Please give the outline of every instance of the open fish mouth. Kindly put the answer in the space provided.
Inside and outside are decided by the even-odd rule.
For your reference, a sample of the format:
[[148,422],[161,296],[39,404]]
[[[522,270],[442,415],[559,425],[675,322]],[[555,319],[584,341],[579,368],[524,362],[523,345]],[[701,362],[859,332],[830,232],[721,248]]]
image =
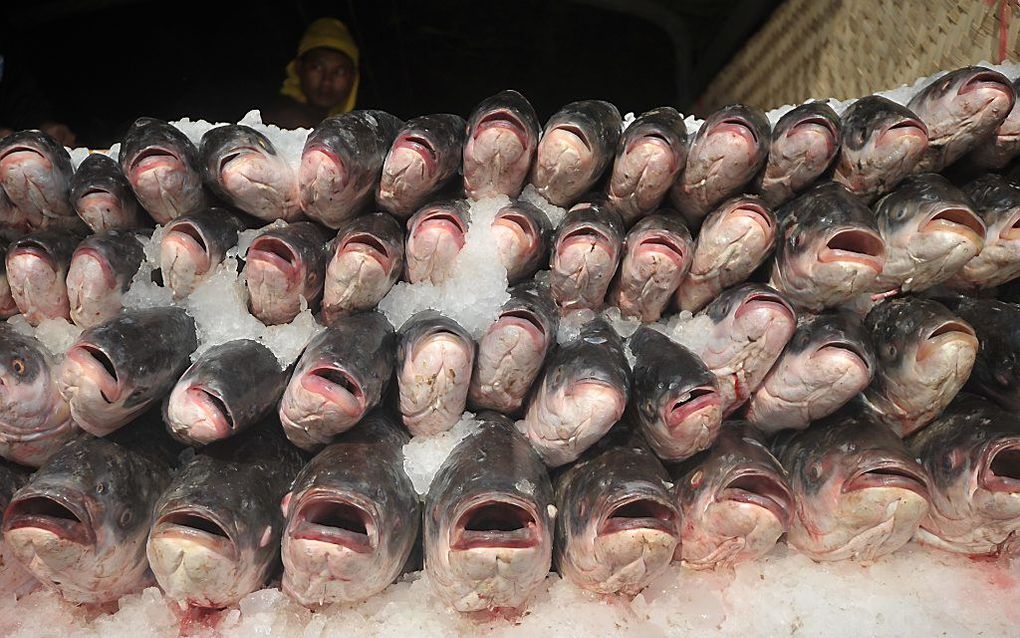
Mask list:
[[692,416],[706,410],[721,409],[721,399],[716,388],[709,386],[700,386],[687,392],[668,403],[664,421],[671,431],[684,427]]
[[196,544],[211,552],[230,560],[237,560],[239,551],[229,532],[229,528],[212,512],[203,509],[185,507],[161,515],[156,521],[150,533],[150,540],[155,539],[171,541],[177,539]]
[[108,403],[115,403],[120,397],[120,382],[117,370],[109,356],[98,346],[88,343],[79,343],[74,345],[68,350],[66,358],[72,361],[81,368],[81,376],[89,379],[96,385],[103,399]]
[[419,155],[422,159],[425,165],[427,174],[431,174],[435,171],[438,161],[438,153],[433,142],[424,136],[411,134],[402,136],[395,141],[393,145],[394,150],[400,148],[409,150]]
[[774,235],[775,225],[763,206],[757,203],[748,201],[744,201],[727,212],[727,217],[743,217],[748,219],[760,227],[764,235],[768,237]]
[[9,146],[0,153],[0,162],[16,155],[23,155],[23,159],[28,159],[34,156],[45,161],[48,161],[46,154],[41,150],[29,145],[21,144]]
[[873,488],[894,488],[911,491],[929,501],[928,479],[921,472],[906,465],[892,460],[867,463],[845,482],[842,489],[844,493]]
[[884,267],[885,259],[885,244],[879,235],[873,231],[862,229],[843,229],[831,235],[819,255],[819,261],[823,263],[849,263],[862,266],[880,273]]
[[246,261],[250,264],[257,264],[278,271],[284,275],[291,286],[298,284],[301,278],[302,262],[296,250],[284,241],[278,238],[270,236],[262,236],[255,239],[250,246],[246,256]]
[[622,532],[638,530],[647,530],[659,532],[673,536],[678,536],[677,514],[674,508],[659,499],[641,496],[632,496],[622,500],[611,507],[599,527],[599,535],[604,536]]
[[666,232],[653,232],[639,238],[635,250],[642,254],[653,254],[660,255],[673,264],[676,269],[681,270],[689,260],[688,249]]
[[1006,241],[1020,241],[1020,209],[1019,211],[1014,212],[1007,223],[999,233],[999,237]]
[[988,446],[983,465],[979,471],[979,483],[984,489],[994,492],[1020,493],[1020,439],[1011,438],[996,441]]
[[524,123],[518,117],[508,110],[500,109],[491,112],[487,114],[478,121],[474,131],[474,137],[477,138],[485,132],[491,130],[503,130],[508,131],[516,137],[523,148],[527,148],[528,144],[527,139],[528,135]]
[[852,342],[846,341],[828,341],[816,349],[813,357],[821,354],[842,355],[841,359],[860,371],[861,373],[870,377],[873,373],[873,365],[870,357],[866,354],[861,346]]
[[505,311],[496,322],[503,327],[513,326],[522,330],[537,342],[544,341],[547,336],[546,331],[542,323],[535,314],[527,310],[521,309]]
[[218,172],[222,175],[229,165],[236,160],[248,156],[255,155],[260,157],[264,157],[264,150],[255,146],[243,146],[236,147],[224,153],[221,157],[218,164]]
[[199,409],[213,429],[213,432],[203,433],[207,435],[210,441],[215,439],[228,437],[235,429],[235,421],[228,406],[218,393],[201,385],[193,385],[185,391],[186,400]]
[[307,499],[302,503],[291,524],[289,535],[291,539],[315,541],[340,546],[360,554],[367,554],[375,551],[379,543],[378,535],[380,531],[371,507],[356,498],[340,494],[327,494],[323,493]]
[[811,115],[802,119],[794,124],[787,133],[787,137],[791,137],[801,133],[816,134],[824,139],[826,143],[826,152],[830,154],[835,152],[838,146],[839,132],[834,123],[827,118],[815,115]]
[[926,338],[917,349],[916,360],[921,362],[938,353],[944,351],[945,347],[954,344],[966,346],[977,352],[979,345],[974,329],[968,324],[961,321],[945,321],[930,331]]
[[23,491],[12,499],[3,515],[3,533],[7,535],[18,530],[31,529],[44,530],[63,540],[85,546],[94,545],[96,540],[89,513],[81,498],[50,492]]
[[937,212],[929,218],[922,228],[922,232],[949,232],[957,234],[975,243],[982,243],[986,234],[985,224],[971,210],[964,208],[947,208]]
[[739,320],[748,314],[754,312],[765,311],[775,319],[780,319],[795,324],[797,315],[787,301],[777,294],[766,292],[754,292],[742,301],[734,314],[734,319]]
[[794,497],[788,486],[777,477],[769,473],[750,469],[737,472],[727,478],[716,498],[716,502],[729,501],[759,506],[774,515],[784,528],[788,528],[792,520],[794,508]]
[[367,406],[367,401],[363,387],[352,374],[345,370],[339,365],[324,364],[315,367],[304,374],[301,379],[301,385],[304,390],[318,395],[350,416],[356,417],[364,413]]
[[903,118],[892,123],[883,129],[879,135],[876,146],[886,144],[894,145],[904,140],[913,140],[926,146],[929,144],[929,135],[927,127],[923,122],[918,119],[910,118]]
[[451,549],[457,551],[484,548],[499,548],[526,549],[536,547],[541,543],[541,530],[537,518],[530,505],[509,497],[494,496],[490,498],[481,499],[466,509],[453,526]]
[[727,134],[735,136],[742,139],[749,147],[753,148],[757,146],[759,142],[759,138],[758,133],[752,125],[744,119],[739,117],[729,117],[722,120],[715,124],[709,133],[712,134]]
[[388,271],[393,267],[394,259],[392,252],[383,241],[368,233],[355,233],[345,239],[338,252],[351,251],[356,251],[368,255],[380,265],[384,270]]
[[132,173],[151,169],[163,165],[181,165],[184,163],[179,153],[175,150],[167,146],[150,146],[143,149],[134,156],[129,164],[128,171]]
[[7,257],[8,261],[18,258],[31,260],[41,262],[44,267],[55,272],[59,269],[53,256],[43,244],[33,239],[27,238],[17,242],[10,251]]

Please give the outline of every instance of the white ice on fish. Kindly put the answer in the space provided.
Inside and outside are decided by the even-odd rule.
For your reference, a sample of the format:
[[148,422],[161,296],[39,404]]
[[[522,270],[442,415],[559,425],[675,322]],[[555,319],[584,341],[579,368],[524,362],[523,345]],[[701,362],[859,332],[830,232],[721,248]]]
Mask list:
[[256,109],[248,112],[237,124],[248,126],[264,134],[276,149],[280,156],[296,171],[300,167],[302,153],[305,141],[311,129],[300,128],[291,130],[281,128],[272,124],[265,124],[262,119],[260,111]]
[[635,112],[627,112],[622,119],[621,128],[621,132],[626,131],[627,128],[633,123],[636,118]]
[[61,357],[80,335],[83,329],[63,318],[52,318],[42,320],[38,326],[32,327],[22,314],[18,314],[7,319],[8,325],[21,334],[35,338],[49,352],[56,357]]
[[523,190],[520,199],[532,204],[545,213],[553,228],[557,228],[566,214],[566,209],[554,205],[544,198],[533,185],[529,183]]
[[244,258],[252,242],[259,236],[269,231],[284,228],[288,226],[287,222],[283,220],[274,220],[273,222],[262,227],[247,229],[239,233],[237,241],[235,245],[227,250],[225,254],[228,257],[235,257]]
[[195,120],[185,117],[180,120],[168,122],[173,126],[182,132],[197,147],[199,146],[203,135],[208,131],[214,128],[228,124],[227,122],[211,123],[203,119]]
[[73,170],[76,171],[81,164],[91,153],[90,149],[83,147],[72,148],[66,147],[64,148],[69,154]]
[[766,115],[770,123],[770,127],[774,129],[779,120],[786,114],[797,107],[793,105],[786,105],[769,111]]
[[477,339],[482,337],[487,327],[498,318],[501,307],[509,299],[507,273],[499,258],[496,240],[490,226],[497,212],[511,202],[505,195],[470,202],[470,225],[465,237],[465,242],[454,263],[453,274],[440,284],[398,282],[379,303],[378,308],[398,330],[412,315],[423,310],[432,309],[457,322]]
[[620,309],[614,306],[608,306],[602,311],[601,315],[614,330],[622,339],[628,339],[642,324],[641,319],[634,317],[624,317]]
[[650,328],[658,331],[665,335],[675,342],[680,344],[696,352],[702,350],[706,346],[715,324],[707,314],[692,315],[689,311],[682,311],[677,314],[654,323],[647,324]]
[[572,341],[578,337],[583,326],[590,322],[596,317],[596,313],[590,309],[578,309],[570,312],[560,318],[557,331],[557,343],[563,345]]
[[434,435],[422,435],[413,437],[403,448],[404,459],[403,466],[406,473],[411,480],[417,493],[423,497],[428,491],[432,481],[439,469],[456,446],[466,437],[477,430],[480,424],[472,412],[464,412],[459,421],[450,430]]
[[700,119],[693,115],[688,115],[684,121],[687,131],[689,139],[693,139],[693,137],[701,127],[705,120]]

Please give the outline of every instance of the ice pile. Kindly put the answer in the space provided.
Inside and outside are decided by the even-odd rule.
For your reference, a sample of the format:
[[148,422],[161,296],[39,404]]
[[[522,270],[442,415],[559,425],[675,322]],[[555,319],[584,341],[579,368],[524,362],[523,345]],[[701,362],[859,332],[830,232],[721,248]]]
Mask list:
[[295,171],[300,166],[302,153],[306,139],[311,129],[300,128],[291,130],[283,129],[271,124],[264,124],[259,110],[251,110],[238,123],[252,128],[262,133],[272,144],[280,155]]
[[22,334],[36,338],[49,352],[55,356],[61,357],[74,342],[82,332],[81,328],[62,318],[45,319],[36,327],[31,326],[22,314],[18,314],[9,318],[7,322],[13,329]]
[[553,205],[541,195],[533,185],[529,183],[524,189],[519,199],[532,204],[541,210],[548,218],[553,228],[558,227],[563,218],[566,214],[566,209]]
[[426,494],[435,475],[454,448],[466,437],[478,429],[480,423],[472,412],[464,412],[459,421],[450,430],[434,435],[423,435],[414,437],[403,447],[404,459],[404,469],[411,480],[417,493],[422,497]]
[[497,212],[511,202],[505,195],[475,201],[470,204],[470,225],[465,237],[465,244],[457,256],[452,276],[439,284],[398,282],[377,306],[397,330],[413,315],[422,310],[433,309],[456,321],[477,339],[481,337],[490,324],[498,318],[501,307],[509,299],[507,273],[498,256],[498,247],[490,226]]
[[688,311],[683,311],[656,323],[647,324],[649,328],[659,331],[674,341],[694,351],[699,351],[706,345],[715,325],[710,317],[706,314],[693,315]]

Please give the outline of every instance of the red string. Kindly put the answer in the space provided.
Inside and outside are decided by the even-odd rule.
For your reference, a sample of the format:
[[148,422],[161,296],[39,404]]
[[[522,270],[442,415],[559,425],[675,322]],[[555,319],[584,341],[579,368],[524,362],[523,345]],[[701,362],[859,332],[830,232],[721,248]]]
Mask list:
[[1012,16],[1012,5],[1014,4],[1020,9],[1020,0],[984,0],[988,6],[992,6],[998,2],[998,18],[999,28],[998,57],[995,63],[1000,64],[1006,60],[1009,50],[1008,31],[1009,23]]

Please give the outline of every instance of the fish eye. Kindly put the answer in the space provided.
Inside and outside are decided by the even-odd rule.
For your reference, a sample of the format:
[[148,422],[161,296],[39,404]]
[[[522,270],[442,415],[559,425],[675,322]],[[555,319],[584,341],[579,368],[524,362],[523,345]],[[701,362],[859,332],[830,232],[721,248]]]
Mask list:
[[96,493],[101,494],[105,493],[107,489],[107,487],[105,483],[101,481],[96,484],[95,489]]
[[896,356],[897,352],[896,346],[892,344],[887,344],[884,349],[885,353],[888,358],[892,358]]
[[808,469],[809,474],[812,479],[817,480],[821,479],[823,472],[822,464],[816,461],[811,464]]
[[20,376],[24,375],[26,370],[26,366],[23,360],[19,358],[14,358],[11,362],[11,367],[15,374]]
[[691,487],[696,488],[700,487],[703,481],[704,476],[704,472],[699,469],[692,475],[690,479],[690,483]]
[[118,520],[118,524],[122,527],[127,527],[131,523],[133,519],[133,515],[130,509],[124,509],[121,513]]

